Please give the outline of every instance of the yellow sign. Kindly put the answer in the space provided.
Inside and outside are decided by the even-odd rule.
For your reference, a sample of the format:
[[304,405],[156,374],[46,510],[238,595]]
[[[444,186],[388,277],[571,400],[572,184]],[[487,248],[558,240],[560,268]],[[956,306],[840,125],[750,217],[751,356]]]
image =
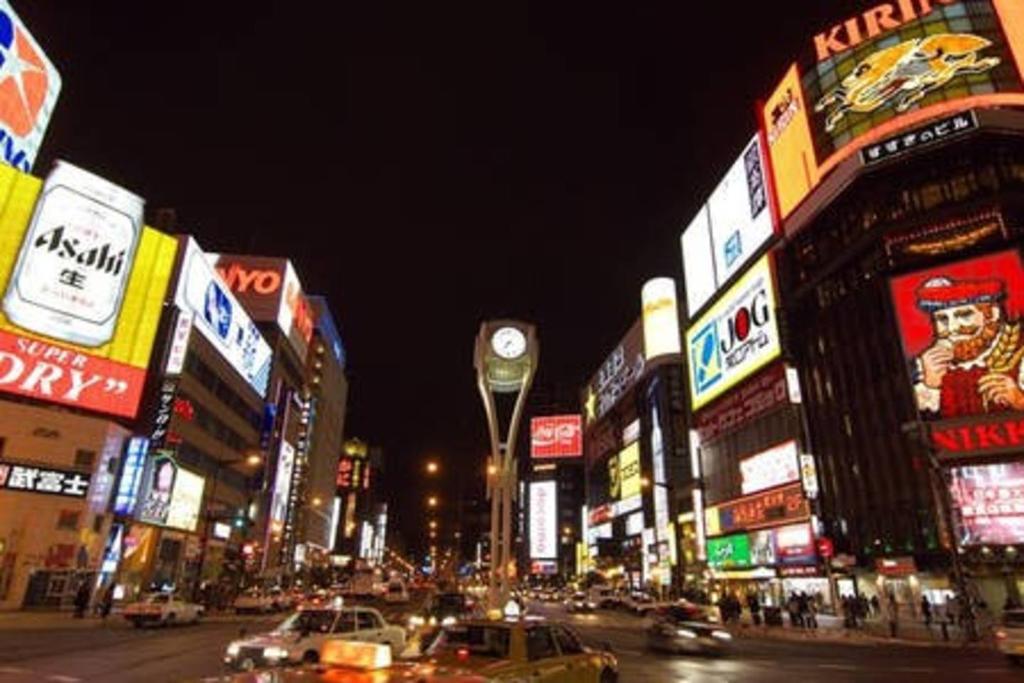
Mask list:
[[641,494],[641,474],[639,442],[634,442],[619,453],[618,459],[619,463],[619,474],[621,499],[628,499]]
[[793,64],[764,107],[763,120],[767,136],[769,153],[781,218],[786,218],[819,182],[820,177],[813,145],[807,109],[797,65]]
[[[133,255],[127,250],[115,253],[109,243],[86,250],[77,239],[69,238],[62,223],[25,245],[37,203],[41,198],[42,181],[6,166],[0,166],[0,293],[5,297],[0,312],[0,380],[0,390],[58,403],[130,417],[136,413],[177,250],[177,240],[147,227],[143,228]],[[93,347],[75,343],[57,333],[53,318],[25,313],[44,292],[56,297],[57,289],[68,318],[89,318],[102,302],[115,320],[107,341]],[[94,270],[113,271],[129,270],[119,305],[115,298],[104,299],[88,289]],[[46,268],[31,269],[23,265],[15,271],[21,253],[27,250],[47,250]],[[19,304],[19,324],[12,321],[7,314],[16,299]],[[66,221],[87,222],[82,213],[66,210]],[[68,263],[62,271],[55,263]],[[79,231],[92,227],[77,225]],[[61,218],[48,213],[48,219]]]

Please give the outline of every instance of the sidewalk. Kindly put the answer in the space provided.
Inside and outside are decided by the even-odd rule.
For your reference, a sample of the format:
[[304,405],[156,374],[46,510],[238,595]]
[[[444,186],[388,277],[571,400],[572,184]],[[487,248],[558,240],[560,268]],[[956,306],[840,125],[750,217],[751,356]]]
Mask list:
[[842,617],[821,614],[817,615],[819,627],[815,630],[791,627],[787,617],[785,626],[753,626],[748,613],[744,613],[737,633],[740,637],[781,639],[800,641],[813,641],[868,645],[885,645],[894,644],[919,647],[974,648],[988,648],[992,646],[984,641],[965,645],[959,628],[954,626],[948,627],[949,641],[943,640],[941,627],[935,624],[929,629],[921,622],[900,621],[897,638],[890,637],[888,623],[877,619],[870,619],[858,629],[844,628]]
[[[20,630],[89,629],[119,629],[132,628],[131,624],[125,620],[120,611],[115,609],[105,621],[98,616],[90,614],[81,619],[73,618],[73,611],[0,611],[0,631]],[[228,612],[215,612],[202,617],[201,623],[218,623],[248,619]]]

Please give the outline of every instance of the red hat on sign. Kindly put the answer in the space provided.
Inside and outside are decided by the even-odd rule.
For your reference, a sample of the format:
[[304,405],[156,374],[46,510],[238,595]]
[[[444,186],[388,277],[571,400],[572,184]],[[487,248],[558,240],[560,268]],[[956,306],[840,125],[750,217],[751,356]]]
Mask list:
[[963,280],[957,281],[943,277],[937,277],[928,280],[917,290],[916,295],[918,307],[927,312],[958,306],[983,303],[995,303],[1001,301],[1005,298],[1004,282],[997,280]]

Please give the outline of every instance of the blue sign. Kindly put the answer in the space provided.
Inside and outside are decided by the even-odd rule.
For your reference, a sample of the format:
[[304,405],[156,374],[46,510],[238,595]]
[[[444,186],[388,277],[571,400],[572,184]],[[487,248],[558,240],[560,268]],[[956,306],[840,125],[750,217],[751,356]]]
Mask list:
[[696,392],[700,394],[706,391],[721,379],[722,375],[721,358],[720,360],[717,327],[717,320],[712,318],[705,327],[696,334],[692,340],[690,348],[691,362],[695,371],[695,378]]
[[346,363],[346,354],[337,325],[333,318],[326,298],[322,296],[308,296],[317,313],[316,328],[325,342],[327,347],[335,357],[339,364],[344,368]]
[[145,461],[149,448],[149,440],[144,437],[134,437],[129,440],[125,455],[122,470],[115,497],[113,510],[114,514],[128,515],[132,513],[136,504],[145,466]]

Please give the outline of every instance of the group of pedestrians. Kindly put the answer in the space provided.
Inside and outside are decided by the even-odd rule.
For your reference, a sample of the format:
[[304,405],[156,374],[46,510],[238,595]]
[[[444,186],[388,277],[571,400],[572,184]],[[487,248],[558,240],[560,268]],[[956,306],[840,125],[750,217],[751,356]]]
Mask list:
[[811,629],[818,629],[818,624],[817,617],[818,607],[817,600],[813,597],[804,592],[797,593],[793,591],[786,603],[786,609],[789,615],[791,626],[796,628]]
[[[90,581],[84,580],[80,582],[73,601],[74,607],[73,617],[77,619],[83,619],[89,607],[91,599]],[[99,600],[95,606],[96,612],[102,619],[106,620],[112,610],[114,599],[114,584],[111,580],[105,587],[100,594]]]

